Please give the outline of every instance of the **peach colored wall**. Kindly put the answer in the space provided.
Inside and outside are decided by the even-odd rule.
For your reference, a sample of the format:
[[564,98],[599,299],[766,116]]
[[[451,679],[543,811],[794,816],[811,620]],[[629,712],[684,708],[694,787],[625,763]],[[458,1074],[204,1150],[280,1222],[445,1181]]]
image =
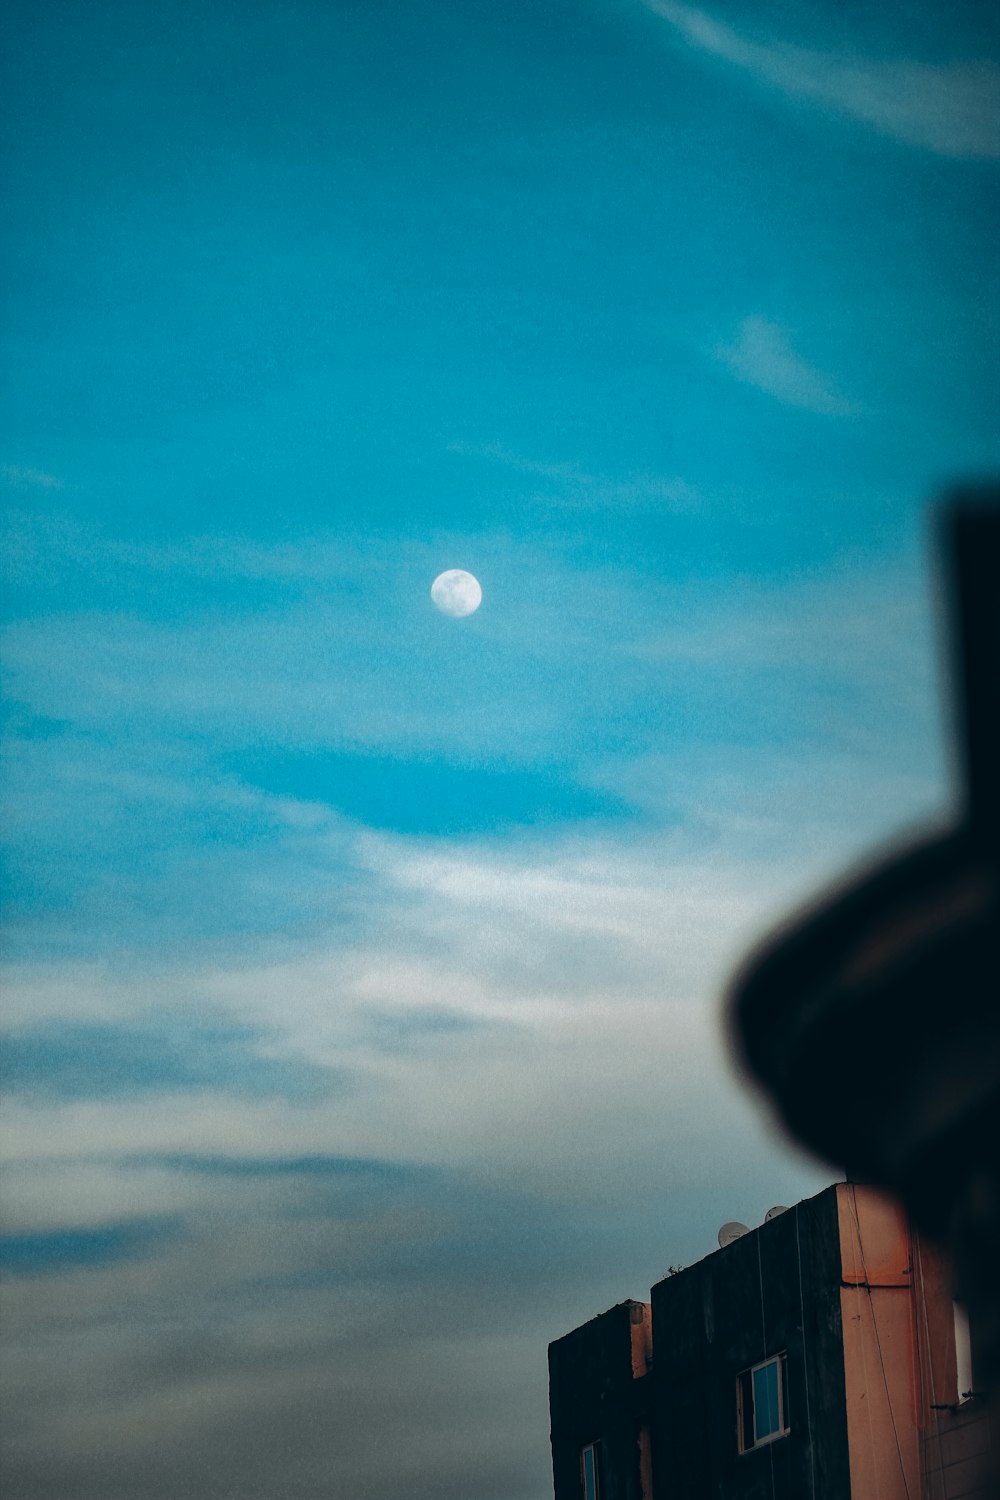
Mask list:
[[847,1183],[837,1186],[842,1268],[841,1306],[843,1330],[849,1454],[852,1495],[869,1500],[913,1500],[920,1495],[921,1459],[918,1402],[918,1355],[914,1309],[910,1237],[903,1211],[871,1186]]
[[631,1358],[633,1378],[639,1378],[647,1373],[652,1355],[652,1329],[650,1304],[633,1304],[631,1311]]
[[[633,1378],[641,1378],[649,1370],[652,1358],[652,1310],[650,1304],[633,1304],[631,1311],[631,1361]],[[642,1500],[653,1500],[651,1442],[649,1425],[644,1422],[639,1429],[639,1451],[640,1488]]]

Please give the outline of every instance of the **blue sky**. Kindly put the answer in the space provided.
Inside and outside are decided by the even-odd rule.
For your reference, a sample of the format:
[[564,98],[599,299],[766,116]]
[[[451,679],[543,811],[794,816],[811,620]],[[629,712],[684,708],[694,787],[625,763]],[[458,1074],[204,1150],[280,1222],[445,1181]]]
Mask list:
[[[999,312],[995,263],[1000,57],[996,22],[981,5],[686,4],[676,0],[381,0],[89,6],[12,4],[5,69],[4,428],[5,1159],[8,1464],[20,1500],[344,1493],[540,1500],[549,1492],[544,1348],[551,1337],[714,1247],[717,1223],[802,1197],[829,1177],[786,1147],[732,1075],[718,1021],[726,976],[749,942],[853,859],[950,806],[930,501],[947,481],[996,470]],[[434,611],[429,584],[452,566],[481,580],[482,608],[461,620]]]

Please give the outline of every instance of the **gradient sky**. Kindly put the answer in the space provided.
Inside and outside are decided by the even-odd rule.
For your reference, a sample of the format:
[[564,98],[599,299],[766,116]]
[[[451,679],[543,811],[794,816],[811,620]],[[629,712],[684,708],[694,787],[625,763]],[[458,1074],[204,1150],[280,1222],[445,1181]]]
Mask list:
[[[714,1247],[717,1225],[809,1194],[832,1176],[789,1151],[732,1075],[718,1023],[725,977],[749,941],[856,856],[950,805],[928,502],[943,482],[997,466],[998,308],[995,260],[1000,60],[995,8],[964,0],[945,5],[651,0],[179,0],[169,4],[17,0],[6,6],[4,320],[6,955],[4,1472],[9,1500],[410,1500],[544,1500],[550,1492],[545,1356],[548,1340]],[[450,566],[480,578],[483,607],[460,621],[434,612],[428,588]]]

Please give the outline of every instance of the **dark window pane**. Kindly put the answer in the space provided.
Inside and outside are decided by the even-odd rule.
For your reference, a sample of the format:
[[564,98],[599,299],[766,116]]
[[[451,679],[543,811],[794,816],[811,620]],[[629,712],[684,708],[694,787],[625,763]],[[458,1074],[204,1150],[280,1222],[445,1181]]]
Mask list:
[[781,1430],[779,1394],[779,1361],[775,1360],[753,1371],[754,1433],[755,1441],[759,1442],[764,1438]]

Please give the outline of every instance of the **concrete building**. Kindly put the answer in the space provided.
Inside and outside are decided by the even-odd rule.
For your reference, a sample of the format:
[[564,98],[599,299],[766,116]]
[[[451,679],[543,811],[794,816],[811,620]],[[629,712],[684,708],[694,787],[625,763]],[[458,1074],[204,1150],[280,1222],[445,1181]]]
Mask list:
[[900,1210],[872,1186],[838,1182],[654,1286],[648,1304],[627,1300],[554,1342],[549,1348],[550,1404],[555,1500],[988,1500],[980,1474],[991,1433],[985,1404],[974,1388],[967,1338],[939,1256],[911,1232]]

